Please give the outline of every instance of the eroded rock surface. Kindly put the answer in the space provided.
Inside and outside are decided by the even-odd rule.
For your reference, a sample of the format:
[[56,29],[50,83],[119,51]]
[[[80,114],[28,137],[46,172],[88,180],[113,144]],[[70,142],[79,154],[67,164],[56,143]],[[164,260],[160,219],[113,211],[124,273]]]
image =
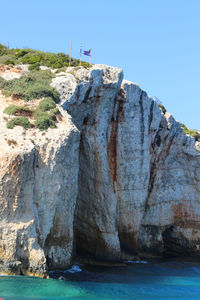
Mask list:
[[81,69],[76,75],[79,79],[78,84],[69,80],[73,85],[71,89],[73,92],[72,96],[67,91],[61,92],[68,87],[68,78],[63,77],[53,80],[53,86],[57,87],[62,97],[62,101],[63,107],[71,114],[72,119],[81,131],[80,149],[79,158],[79,188],[77,202],[75,222],[75,230],[77,250],[82,253],[86,253],[96,258],[116,261],[120,259],[120,245],[118,237],[117,220],[117,200],[111,178],[112,177],[108,159],[109,143],[111,132],[111,121],[114,117],[113,114],[115,110],[115,99],[120,89],[123,76],[122,71],[119,69],[97,65],[89,71]]
[[[18,126],[11,130],[6,128],[6,121],[1,117],[0,172],[1,181],[0,188],[0,273],[4,272],[8,274],[26,274],[41,275],[46,273],[48,268],[64,268],[71,263],[73,244],[73,219],[77,193],[79,133],[76,127],[72,124],[71,119],[68,114],[64,112],[62,122],[58,123],[56,129],[50,129],[46,132],[41,132],[35,128],[26,130]],[[2,95],[1,102],[1,115],[5,104]]]
[[76,208],[75,225],[76,244],[78,253],[91,256],[100,260],[118,260],[132,257],[136,254],[149,255],[199,255],[200,233],[199,228],[200,212],[200,150],[199,143],[195,142],[194,138],[185,135],[180,125],[171,115],[162,113],[155,101],[151,98],[135,84],[127,81],[122,81],[122,71],[108,66],[97,65],[88,71],[81,69],[74,74],[65,74],[53,80],[53,86],[57,88],[61,95],[63,108],[70,113],[74,122],[81,132],[79,160],[79,189]]
[[2,111],[8,103],[1,94],[0,111],[1,140],[0,149],[1,182],[0,187],[0,272],[38,275],[45,274],[48,268],[65,268],[70,264],[73,256],[77,254],[91,257],[101,261],[118,261],[132,258],[136,255],[153,256],[189,255],[198,256],[200,251],[200,144],[192,137],[185,135],[181,126],[170,114],[162,112],[157,103],[135,84],[124,80],[122,70],[104,65],[96,65],[88,70],[81,68],[69,68],[64,72],[57,74],[51,84],[59,91],[61,100],[59,107],[63,115],[56,129],[49,129],[44,133],[34,128],[27,130],[17,127],[11,130],[7,129]]

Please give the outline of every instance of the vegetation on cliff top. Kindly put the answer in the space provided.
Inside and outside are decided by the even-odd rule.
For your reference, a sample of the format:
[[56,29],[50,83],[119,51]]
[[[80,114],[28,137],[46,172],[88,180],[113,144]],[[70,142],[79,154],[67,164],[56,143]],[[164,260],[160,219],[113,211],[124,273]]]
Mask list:
[[7,124],[7,128],[12,129],[16,126],[19,125],[17,126],[21,126],[27,129],[30,128],[31,128],[31,124],[27,118],[23,116],[19,116],[19,117],[14,118],[8,121]]
[[159,107],[165,115],[166,111],[167,113],[166,107],[165,109],[164,105],[160,104],[158,104]]
[[[69,55],[67,55],[63,53],[57,53],[57,54],[46,52],[41,51],[28,48],[21,49],[15,48],[17,49],[10,49],[4,45],[0,44],[0,64],[8,64],[6,65],[13,64],[13,65],[20,64],[29,64],[29,70],[39,70],[41,66],[45,66],[49,67],[53,69],[57,69],[61,68],[66,67],[69,65]],[[71,58],[71,62],[70,65],[73,66],[78,66],[80,62],[79,59],[77,59]],[[83,67],[87,68],[91,65],[90,64],[83,61],[82,64]]]
[[192,136],[196,139],[195,140],[200,142],[200,134],[197,130],[193,130],[189,129],[182,123],[181,122],[181,126],[184,130],[184,133],[188,135]]
[[[60,113],[58,108],[56,108],[56,105],[52,98],[44,98],[39,104],[36,108],[35,110],[30,110],[28,107],[22,106],[11,105],[5,108],[4,113],[10,115],[17,116],[19,117],[13,118],[7,122],[7,128],[12,129],[17,125],[26,128],[26,129],[35,126],[41,130],[45,130],[49,128],[55,128],[56,126],[56,116]],[[34,125],[30,123],[26,116],[30,117],[33,116],[35,121]]]
[[[192,130],[188,128],[182,123],[180,123],[182,128],[184,129],[184,133],[191,136],[195,138],[195,140],[200,142],[200,132],[199,132],[196,130]],[[163,107],[165,106],[159,103],[158,106],[162,111],[165,114],[167,111],[165,107]]]
[[[23,117],[28,116],[33,116],[35,120],[34,126],[35,126],[41,130],[45,130],[49,127],[54,128],[56,127],[56,117],[59,113],[59,109],[55,107],[59,100],[59,94],[56,89],[50,86],[50,81],[56,76],[49,70],[40,70],[40,66],[45,66],[53,69],[58,68],[57,72],[64,71],[69,64],[69,56],[63,53],[59,53],[57,54],[39,51],[28,48],[22,49],[10,49],[0,43],[0,64],[10,65],[23,64],[29,64],[29,73],[18,79],[6,80],[0,77],[0,87],[2,94],[7,97],[11,97],[14,99],[22,99],[25,101],[29,101],[33,99],[39,99],[43,98],[36,109],[32,111],[25,107],[13,105],[11,105],[4,110],[4,113],[10,115]],[[8,121],[7,126],[8,128],[12,128],[16,125],[22,126],[25,128],[30,128],[21,117],[20,119],[12,120]],[[79,60],[71,58],[71,66],[79,66]],[[87,62],[82,62],[82,66],[86,68],[90,66]]]
[[21,106],[11,105],[9,106],[4,109],[4,113],[9,115],[13,115],[15,116],[19,115],[30,116],[32,115],[32,111],[27,107]]
[[18,79],[9,80],[5,80],[1,78],[0,83],[0,89],[2,89],[2,93],[6,96],[11,96],[11,95],[15,98],[19,98],[23,99],[27,101],[34,99],[39,99],[43,97],[51,97],[57,104],[59,101],[59,93],[54,88],[49,85],[54,75],[51,71],[47,70],[38,70],[40,71],[33,70],[35,71],[30,71],[26,77],[25,75]]
[[55,104],[59,102],[59,94],[56,89],[50,86],[50,82],[55,75],[51,71],[47,70],[33,70],[28,73],[28,75],[25,75],[18,79],[9,80],[5,80],[0,77],[0,88],[3,94],[8,97],[12,96],[13,99],[22,99],[26,102],[35,99],[39,99],[43,98],[38,105],[34,111],[25,106],[11,105],[5,108],[4,113],[10,115],[19,117],[11,119],[7,123],[7,127],[11,129],[17,125],[21,126],[25,128],[31,128],[31,125],[28,119],[24,117],[34,117],[35,122],[32,125],[35,126],[41,130],[45,130],[49,128],[56,128],[56,115],[60,113]]
[[[59,94],[56,89],[50,86],[50,81],[56,76],[49,70],[40,70],[40,66],[45,66],[54,69],[58,69],[56,72],[64,71],[69,64],[69,56],[63,53],[57,53],[57,54],[35,50],[29,48],[19,49],[10,49],[4,45],[0,44],[0,64],[10,65],[23,64],[28,64],[30,72],[18,79],[6,80],[0,77],[0,87],[2,94],[8,97],[12,96],[13,99],[23,99],[27,101],[34,99],[44,98],[35,110],[31,110],[24,106],[9,105],[4,111],[5,114],[12,115],[17,117],[12,119],[7,122],[7,127],[12,128],[16,125],[22,126],[25,128],[31,128],[31,124],[26,117],[34,116],[35,120],[35,126],[41,130],[45,130],[50,127],[55,129],[56,115],[59,114],[59,109],[57,108],[55,103],[59,103]],[[181,123],[182,128],[184,129],[184,133],[193,136],[198,141],[200,141],[200,133],[195,130],[188,129],[185,125]],[[71,58],[71,66],[79,66],[79,60]],[[166,108],[161,104],[157,104],[164,114],[166,113]],[[82,66],[86,68],[90,66],[87,62],[82,62]]]

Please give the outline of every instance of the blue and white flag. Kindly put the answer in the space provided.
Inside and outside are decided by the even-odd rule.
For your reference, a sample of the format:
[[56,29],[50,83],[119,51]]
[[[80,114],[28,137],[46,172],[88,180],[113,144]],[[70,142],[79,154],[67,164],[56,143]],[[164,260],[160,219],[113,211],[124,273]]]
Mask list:
[[89,51],[83,51],[83,54],[87,56],[91,56],[91,49],[87,50]]

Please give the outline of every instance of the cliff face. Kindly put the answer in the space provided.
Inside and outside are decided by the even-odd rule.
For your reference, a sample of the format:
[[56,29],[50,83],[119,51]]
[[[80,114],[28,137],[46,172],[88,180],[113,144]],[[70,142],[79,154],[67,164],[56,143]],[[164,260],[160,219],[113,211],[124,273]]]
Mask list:
[[0,196],[0,257],[1,261],[0,268],[0,272],[37,275],[45,274],[47,270],[47,266],[59,268],[64,267],[70,264],[73,246],[73,218],[77,192],[78,162],[79,132],[71,122],[70,117],[65,114],[65,120],[59,124],[57,129],[49,129],[47,133],[34,129],[26,131],[20,127],[16,127],[11,130],[5,128],[5,122],[1,117],[1,134],[0,157],[1,175]]
[[[130,258],[136,255],[200,255],[200,144],[191,137],[185,135],[179,123],[168,113],[163,114],[155,102],[135,84],[123,80],[123,72],[119,69],[101,65],[97,65],[89,70],[72,68],[53,79],[52,84],[60,93],[61,99],[59,107],[63,109],[63,120],[56,129],[50,129],[44,134],[35,129],[26,130],[16,127],[11,130],[5,128],[5,123],[1,115],[1,148],[0,225],[1,238],[0,246],[1,270],[6,272],[42,274],[46,272],[46,268],[64,268],[71,263],[72,254],[88,255],[100,261],[117,261]],[[17,137],[17,144],[12,142]]]
[[[123,75],[121,70],[114,68],[102,66],[95,66],[89,71],[80,70],[76,72],[76,79],[73,83],[67,75],[53,80],[53,86],[57,88],[61,95],[62,105],[71,115],[74,122],[81,132],[79,155],[79,174],[78,195],[75,214],[75,231],[77,252],[101,260],[118,260],[132,257],[136,254],[147,255],[199,255],[200,234],[199,229],[200,189],[199,181],[200,175],[200,145],[191,137],[185,135],[179,123],[168,113],[163,114],[156,103],[143,91],[135,84],[127,81],[122,81]],[[67,85],[70,80],[71,86]]]

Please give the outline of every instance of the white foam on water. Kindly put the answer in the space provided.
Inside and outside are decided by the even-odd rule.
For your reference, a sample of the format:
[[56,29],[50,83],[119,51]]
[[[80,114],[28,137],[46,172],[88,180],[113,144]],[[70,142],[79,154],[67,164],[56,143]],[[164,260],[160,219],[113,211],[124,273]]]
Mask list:
[[125,263],[138,264],[147,264],[148,262],[147,261],[139,260],[136,261],[130,260],[124,262],[127,262]]
[[73,265],[71,268],[71,269],[64,271],[70,273],[75,273],[80,272],[83,270],[77,265]]

